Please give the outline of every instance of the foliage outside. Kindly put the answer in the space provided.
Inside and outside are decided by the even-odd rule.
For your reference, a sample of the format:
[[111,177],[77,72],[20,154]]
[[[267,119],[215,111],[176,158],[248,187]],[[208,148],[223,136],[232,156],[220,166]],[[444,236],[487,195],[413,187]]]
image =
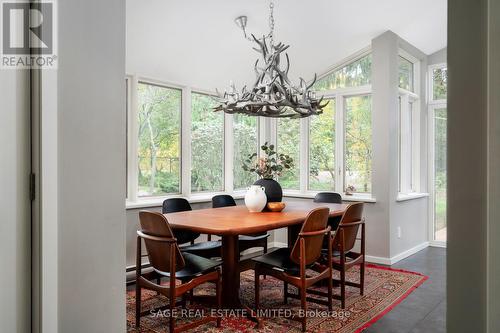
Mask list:
[[212,97],[208,95],[193,92],[191,95],[191,190],[193,193],[206,191],[213,192],[224,190],[224,114],[220,112],[214,112],[212,109],[216,104]]
[[138,85],[138,161],[138,196],[151,196],[180,192],[180,130],[181,108],[181,90],[142,83]]
[[[283,118],[278,120],[277,129],[277,150],[279,154],[283,154],[289,156],[294,161],[300,161],[300,153],[299,149],[300,145],[300,119]],[[279,182],[283,189],[289,189],[298,190],[300,187],[300,176],[299,163],[295,162],[291,167],[286,174],[279,177]]]
[[331,99],[321,115],[311,117],[310,123],[309,144],[309,189],[315,191],[335,190],[335,123],[336,99]]
[[372,57],[371,53],[367,55],[337,70],[336,70],[322,78],[315,83],[314,88],[317,91],[331,90],[339,88],[364,86],[371,83]]
[[259,147],[258,132],[258,117],[254,117],[241,114],[233,114],[233,121],[234,145],[233,165],[234,167],[233,174],[233,186],[235,190],[239,190],[244,189],[255,182],[257,178],[255,174],[247,172],[243,168],[243,162],[246,157],[247,156],[258,152]]
[[414,81],[413,76],[414,67],[413,63],[406,59],[400,56],[399,57],[399,67],[398,65],[399,73],[399,87],[406,90],[411,91],[413,91],[414,87],[413,86]]
[[446,99],[447,95],[447,69],[445,68],[443,69],[437,69],[433,70],[433,100],[435,100]]
[[446,206],[447,170],[446,154],[447,148],[447,112],[446,108],[441,108],[439,109],[435,109],[434,114],[434,121],[435,125],[434,132],[435,133],[434,142],[435,187],[435,233],[445,228],[446,228],[446,219],[447,215],[446,210]]
[[364,193],[371,193],[371,187],[372,146],[372,132],[371,109],[371,95],[365,95],[361,96],[354,96],[345,98],[346,117],[345,124],[345,184],[346,190],[349,186],[349,192]]

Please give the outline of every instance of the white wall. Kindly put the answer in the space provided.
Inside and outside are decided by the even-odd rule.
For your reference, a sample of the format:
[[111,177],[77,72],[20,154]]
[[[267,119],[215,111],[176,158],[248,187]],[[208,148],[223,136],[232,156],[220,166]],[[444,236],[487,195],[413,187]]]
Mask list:
[[25,70],[0,70],[0,143],[0,154],[1,158],[0,167],[0,265],[2,269],[0,275],[0,332],[21,333],[30,332],[31,309],[30,299],[31,289],[30,234],[31,230],[30,221],[29,176],[31,172],[29,130],[30,126],[29,109],[29,72]]
[[102,332],[125,332],[125,326],[125,187],[125,63],[125,2],[121,0],[100,1],[96,0],[67,0],[58,2],[59,18],[59,65],[57,81],[58,89],[57,106],[58,110],[59,230],[59,296],[59,332],[85,333]]
[[428,65],[438,64],[447,62],[447,48],[443,48],[443,49],[429,55],[427,59],[428,61]]

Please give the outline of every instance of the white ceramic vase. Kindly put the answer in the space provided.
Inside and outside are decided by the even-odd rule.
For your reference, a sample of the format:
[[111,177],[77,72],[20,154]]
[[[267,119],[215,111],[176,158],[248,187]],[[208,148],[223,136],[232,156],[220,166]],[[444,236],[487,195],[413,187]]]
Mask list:
[[246,193],[244,201],[247,208],[250,212],[261,212],[265,207],[267,202],[267,198],[265,192],[265,188],[261,186],[257,185],[251,185]]

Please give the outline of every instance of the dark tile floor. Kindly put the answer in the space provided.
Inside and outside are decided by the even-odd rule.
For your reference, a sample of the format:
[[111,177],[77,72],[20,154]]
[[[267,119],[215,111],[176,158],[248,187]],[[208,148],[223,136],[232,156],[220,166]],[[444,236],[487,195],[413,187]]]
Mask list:
[[413,292],[395,308],[370,327],[364,332],[369,333],[435,333],[446,332],[446,250],[442,248],[429,247],[403,260],[392,266],[394,268],[399,268],[419,272],[428,276],[430,278]]

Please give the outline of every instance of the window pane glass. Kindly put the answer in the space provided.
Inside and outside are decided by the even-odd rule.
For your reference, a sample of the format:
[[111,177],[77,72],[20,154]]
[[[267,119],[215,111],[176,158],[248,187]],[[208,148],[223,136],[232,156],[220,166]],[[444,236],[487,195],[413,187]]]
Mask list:
[[344,171],[345,186],[350,192],[363,193],[367,193],[371,192],[371,174],[372,152],[371,103],[371,95],[364,96],[356,96],[345,98],[346,119],[345,120],[345,173]]
[[433,99],[436,100],[442,99],[446,99],[447,95],[447,69],[445,68],[443,69],[437,69],[433,70]]
[[344,67],[329,74],[315,83],[314,89],[318,91],[325,90],[329,90],[346,87],[355,87],[370,84],[371,80],[371,72],[372,60],[371,53],[351,63]]
[[139,82],[138,89],[138,120],[139,128],[138,157],[139,162],[138,169],[138,196],[154,196],[180,192],[180,130],[181,108],[181,90],[173,89]]
[[399,57],[399,87],[406,90],[413,91],[414,80],[413,75],[414,71],[413,67],[413,63],[406,59],[400,56]]
[[234,190],[239,190],[244,189],[254,183],[257,179],[257,175],[243,170],[242,166],[243,160],[252,154],[258,152],[259,145],[258,138],[258,117],[254,117],[241,114],[234,114],[233,117],[234,143],[234,151],[233,168],[234,172],[233,181]]
[[288,155],[293,159],[293,168],[284,170],[283,175],[279,177],[279,181],[283,189],[291,189],[298,190],[300,187],[299,169],[300,135],[300,120],[298,119],[282,118],[284,119],[278,119],[277,134],[278,132],[277,145],[277,153]]
[[310,140],[309,152],[310,156],[309,161],[309,190],[335,190],[335,121],[336,99],[331,99],[321,115],[310,117]]
[[435,109],[434,116],[434,141],[435,159],[434,157],[435,173],[435,203],[434,201],[435,209],[435,240],[446,241],[446,229],[447,207],[446,195],[447,173],[446,163],[447,147],[447,112],[446,108],[442,108],[438,109]]
[[211,109],[216,105],[211,96],[198,93],[191,93],[191,100],[192,109],[191,114],[191,191],[192,193],[207,191],[213,192],[224,190],[224,113],[220,112],[215,112]]

